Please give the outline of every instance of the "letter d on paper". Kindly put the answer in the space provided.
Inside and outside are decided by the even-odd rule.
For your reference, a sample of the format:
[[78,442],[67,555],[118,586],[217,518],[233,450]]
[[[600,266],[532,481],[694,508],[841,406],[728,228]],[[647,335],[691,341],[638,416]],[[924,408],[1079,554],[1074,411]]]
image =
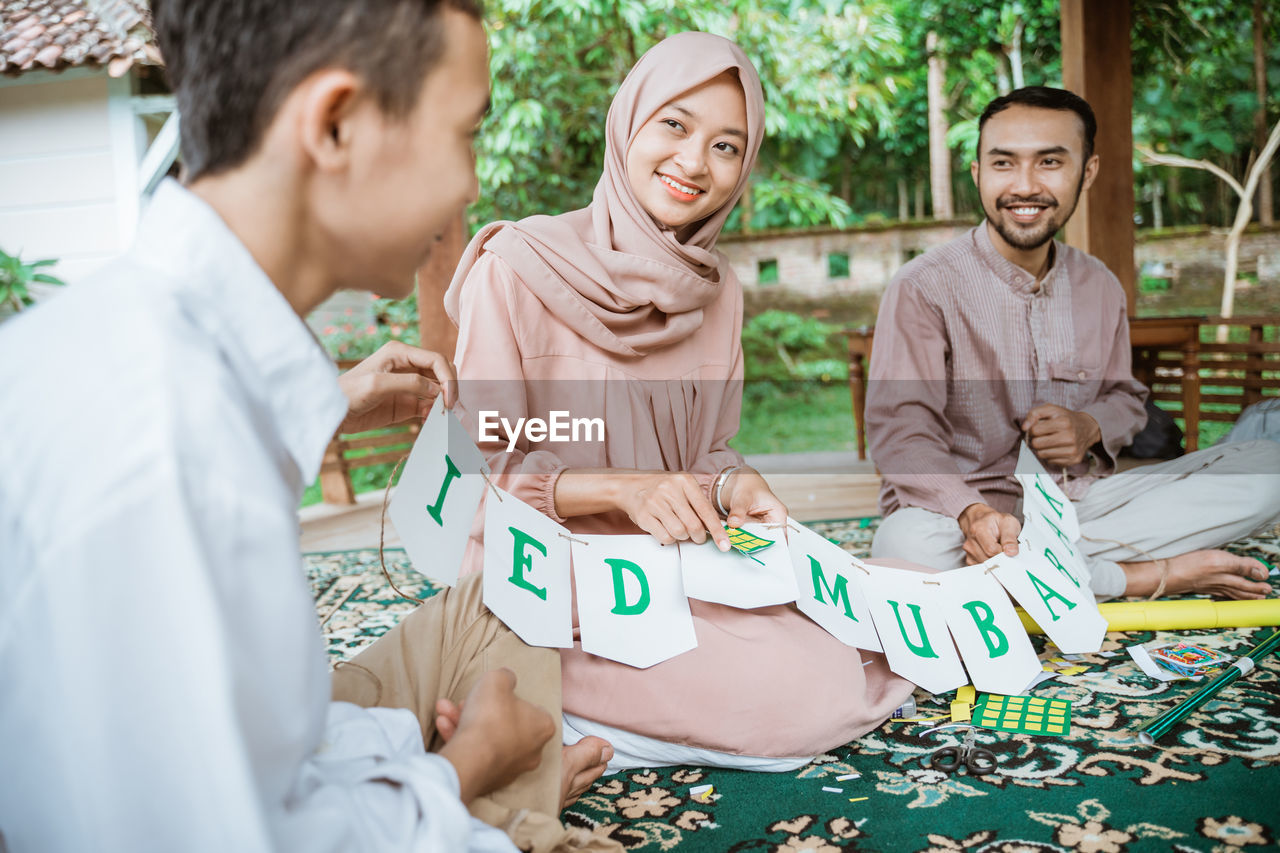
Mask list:
[[[637,615],[642,613],[648,608],[650,601],[650,595],[648,581],[643,569],[638,565],[630,561],[618,558],[606,558],[605,563],[609,565],[612,571],[615,605],[611,612],[617,615]],[[637,579],[640,589],[640,594],[637,601],[629,606],[626,602],[626,592],[623,574],[623,570],[631,572]]]

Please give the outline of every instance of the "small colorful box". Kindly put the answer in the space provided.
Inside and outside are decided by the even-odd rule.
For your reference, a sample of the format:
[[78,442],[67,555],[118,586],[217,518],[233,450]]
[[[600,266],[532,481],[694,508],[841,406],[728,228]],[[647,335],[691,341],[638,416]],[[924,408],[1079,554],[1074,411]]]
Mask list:
[[1192,644],[1180,642],[1170,646],[1149,650],[1150,657],[1161,665],[1184,676],[1194,676],[1212,672],[1230,663],[1233,658]]

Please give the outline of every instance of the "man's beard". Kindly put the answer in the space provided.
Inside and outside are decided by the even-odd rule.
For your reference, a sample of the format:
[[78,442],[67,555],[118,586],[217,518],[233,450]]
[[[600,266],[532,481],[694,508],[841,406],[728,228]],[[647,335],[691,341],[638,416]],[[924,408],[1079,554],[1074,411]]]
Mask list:
[[[996,209],[994,213],[983,204],[985,216],[1007,244],[1019,250],[1028,251],[1037,249],[1053,239],[1074,213],[1083,186],[1084,174],[1082,169],[1077,186],[1068,206],[1063,210],[1057,200],[1049,195],[1025,197],[1004,196],[996,200]],[[1046,210],[1045,218],[1030,230],[1007,224],[998,214],[1001,210],[1027,204],[1045,205]]]

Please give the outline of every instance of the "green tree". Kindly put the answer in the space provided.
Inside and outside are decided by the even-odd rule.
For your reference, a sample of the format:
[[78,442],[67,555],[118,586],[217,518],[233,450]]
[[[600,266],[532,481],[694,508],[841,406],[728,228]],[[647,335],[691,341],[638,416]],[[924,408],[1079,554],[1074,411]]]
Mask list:
[[494,115],[480,139],[478,167],[483,193],[471,213],[472,228],[491,220],[573,209],[587,204],[601,168],[604,125],[609,102],[628,70],[646,49],[669,34],[697,28],[737,40],[758,66],[766,92],[768,134],[750,190],[729,224],[730,229],[846,223],[853,220],[848,165],[872,138],[892,132],[896,80],[883,72],[883,62],[902,60],[900,33],[887,0],[850,3],[833,0],[731,0],[727,3],[704,0],[498,0],[487,5],[492,56]]

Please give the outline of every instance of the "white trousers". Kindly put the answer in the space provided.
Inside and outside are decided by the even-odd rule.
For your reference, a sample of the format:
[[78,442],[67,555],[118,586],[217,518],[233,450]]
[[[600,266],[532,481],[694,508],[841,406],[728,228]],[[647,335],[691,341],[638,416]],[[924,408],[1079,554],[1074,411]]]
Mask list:
[[[1280,442],[1263,440],[1220,445],[1157,464],[1143,466],[1094,482],[1083,499],[1075,503],[1083,537],[1078,545],[1085,556],[1092,589],[1099,600],[1123,595],[1127,581],[1119,563],[1147,560],[1143,552],[1161,560],[1196,550],[1214,548],[1280,524]],[[904,507],[883,518],[872,543],[872,557],[897,557],[945,571],[964,566],[963,537],[956,519],[916,507]]]

